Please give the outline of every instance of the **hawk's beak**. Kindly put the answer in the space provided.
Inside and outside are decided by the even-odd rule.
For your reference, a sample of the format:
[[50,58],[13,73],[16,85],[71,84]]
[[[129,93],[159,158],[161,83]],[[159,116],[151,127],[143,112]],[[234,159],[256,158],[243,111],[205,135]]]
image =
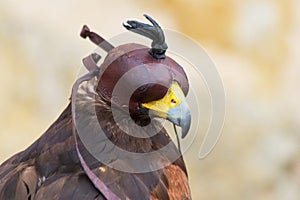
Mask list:
[[170,109],[167,113],[167,119],[173,123],[181,127],[182,136],[180,137],[184,138],[187,134],[190,128],[191,120],[191,116],[189,107],[186,101],[187,100],[184,100],[176,107]]
[[162,99],[146,103],[143,103],[142,106],[148,109],[149,109],[149,113],[159,117],[164,118],[177,125],[181,127],[182,134],[182,138],[184,138],[187,134],[189,130],[191,122],[191,116],[189,107],[187,103],[183,92],[177,82],[173,82],[167,93]]

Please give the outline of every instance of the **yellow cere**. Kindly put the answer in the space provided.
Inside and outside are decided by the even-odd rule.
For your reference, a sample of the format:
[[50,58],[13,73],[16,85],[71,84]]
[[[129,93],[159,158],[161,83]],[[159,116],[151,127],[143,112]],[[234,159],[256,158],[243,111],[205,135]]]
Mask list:
[[163,118],[166,118],[168,110],[177,106],[184,100],[185,100],[185,97],[183,92],[181,88],[177,82],[172,82],[171,86],[167,92],[167,93],[162,99],[146,103],[143,103],[142,106],[156,112],[157,115]]

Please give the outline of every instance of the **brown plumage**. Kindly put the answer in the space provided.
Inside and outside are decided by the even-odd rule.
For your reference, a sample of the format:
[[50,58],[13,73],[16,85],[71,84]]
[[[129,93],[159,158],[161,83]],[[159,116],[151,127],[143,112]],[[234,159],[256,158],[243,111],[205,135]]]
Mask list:
[[[0,199],[100,199],[104,199],[100,192],[95,189],[85,174],[78,160],[72,135],[72,131],[71,109],[69,104],[61,115],[39,139],[24,151],[17,154],[2,164],[0,168]],[[118,171],[103,165],[91,156],[81,143],[79,143],[81,152],[89,166],[112,191],[122,199],[190,199],[190,194],[187,179],[187,174],[184,162],[181,157],[170,165],[163,169],[151,172],[145,173],[132,174]],[[110,136],[112,141],[117,145],[129,151],[144,152],[151,151],[159,148],[171,141],[164,129],[158,134],[151,138],[141,139],[134,138],[128,135],[118,128],[116,124],[112,122],[112,114],[109,106],[99,97],[96,101],[97,113],[101,113],[101,123],[108,124],[107,129],[113,132]],[[83,107],[94,105],[89,99],[95,94],[89,91],[88,87],[92,80],[82,87],[79,93],[80,105]],[[174,151],[178,152],[174,144]]]
[[[143,153],[148,153],[156,151],[170,144],[168,153],[176,157],[176,160],[169,160],[168,156],[163,156],[150,161],[149,166],[163,163],[164,167],[150,171],[139,173],[118,170],[112,166],[116,163],[130,169],[133,165],[123,157],[111,158],[110,165],[98,160],[87,150],[83,140],[77,135],[79,151],[90,169],[113,193],[121,199],[136,200],[156,199],[163,200],[191,199],[186,168],[182,156],[164,128],[151,137],[142,138],[130,136],[129,132],[137,132],[133,125],[126,122],[132,118],[136,124],[142,126],[150,124],[148,112],[141,108],[142,103],[159,100],[168,92],[166,85],[170,85],[174,81],[178,83],[183,90],[182,95],[186,95],[188,91],[188,80],[181,66],[170,58],[164,55],[166,44],[154,45],[156,49],[149,49],[142,45],[130,44],[114,48],[106,42],[105,45],[110,51],[100,68],[98,75],[81,85],[78,91],[76,100],[76,115],[78,123],[76,128],[83,128],[83,132],[88,134],[100,126],[107,138],[97,143],[93,143],[93,148],[99,150],[98,155],[109,150],[105,143],[109,140],[116,146],[128,152]],[[31,200],[35,199],[52,200],[79,199],[106,199],[102,191],[95,187],[94,181],[90,178],[79,158],[73,133],[74,123],[72,116],[74,112],[70,103],[59,117],[41,137],[25,150],[13,156],[0,166],[0,200],[26,199]],[[128,71],[138,65],[144,66],[139,73],[143,75],[126,80],[128,84],[138,82],[139,78],[155,80],[157,84],[149,84],[135,91],[127,104],[122,93],[117,94],[118,99],[112,98],[112,91],[115,83]],[[167,70],[161,69],[160,65],[148,66],[148,62],[164,64]],[[169,120],[178,125],[190,125],[179,122],[171,116]],[[120,122],[124,122],[128,126],[120,128]],[[124,112],[124,108],[129,109],[130,117]],[[139,132],[137,134],[143,135],[149,133]],[[84,114],[77,117],[78,112]],[[151,35],[155,34],[151,28]],[[116,122],[115,115],[119,116]],[[130,23],[134,25],[138,22]],[[98,37],[93,33],[93,37]],[[92,143],[94,138],[90,138]],[[116,111],[112,112],[113,107]],[[75,101],[72,97],[71,101]]]

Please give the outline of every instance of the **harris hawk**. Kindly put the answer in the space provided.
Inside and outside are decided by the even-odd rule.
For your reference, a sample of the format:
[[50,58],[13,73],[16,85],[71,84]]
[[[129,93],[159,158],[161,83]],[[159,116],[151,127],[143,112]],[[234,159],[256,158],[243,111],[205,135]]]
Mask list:
[[73,86],[71,100],[69,104],[58,118],[41,137],[25,150],[15,155],[3,163],[0,167],[0,199],[8,200],[17,199],[39,199],[48,200],[83,199],[142,200],[151,199],[172,200],[191,199],[186,167],[180,149],[174,144],[163,125],[163,119],[181,127],[182,139],[186,136],[189,130],[191,119],[189,108],[185,98],[189,88],[188,80],[183,68],[171,58],[165,55],[167,48],[163,31],[159,25],[150,16],[145,15],[152,25],[136,21],[127,21],[124,27],[128,30],[146,37],[152,40],[151,48],[133,42],[115,47],[85,26],[80,34],[83,38],[87,37],[108,53],[99,68],[97,63],[100,58],[98,54],[92,54],[82,61],[90,73],[77,80]]

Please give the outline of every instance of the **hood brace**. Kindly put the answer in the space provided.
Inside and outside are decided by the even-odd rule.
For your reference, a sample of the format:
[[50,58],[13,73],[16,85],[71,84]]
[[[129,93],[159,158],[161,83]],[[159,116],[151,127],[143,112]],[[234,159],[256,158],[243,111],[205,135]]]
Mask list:
[[[97,61],[102,57],[94,53],[83,59],[83,63],[86,68],[89,72],[76,80],[72,88],[71,100],[72,120],[72,134],[74,138],[77,155],[84,170],[86,174],[92,183],[105,198],[111,200],[120,200],[120,198],[107,187],[99,178],[89,167],[83,157],[79,150],[78,144],[78,140],[76,135],[77,131],[76,118],[75,120],[76,114],[75,103],[78,89],[80,84],[91,79],[99,74],[99,68],[97,65]],[[95,33],[90,32],[89,28],[85,25],[82,29],[80,36],[84,38],[88,37],[94,43],[103,49],[108,52],[110,50],[114,47],[109,43],[101,37]]]

